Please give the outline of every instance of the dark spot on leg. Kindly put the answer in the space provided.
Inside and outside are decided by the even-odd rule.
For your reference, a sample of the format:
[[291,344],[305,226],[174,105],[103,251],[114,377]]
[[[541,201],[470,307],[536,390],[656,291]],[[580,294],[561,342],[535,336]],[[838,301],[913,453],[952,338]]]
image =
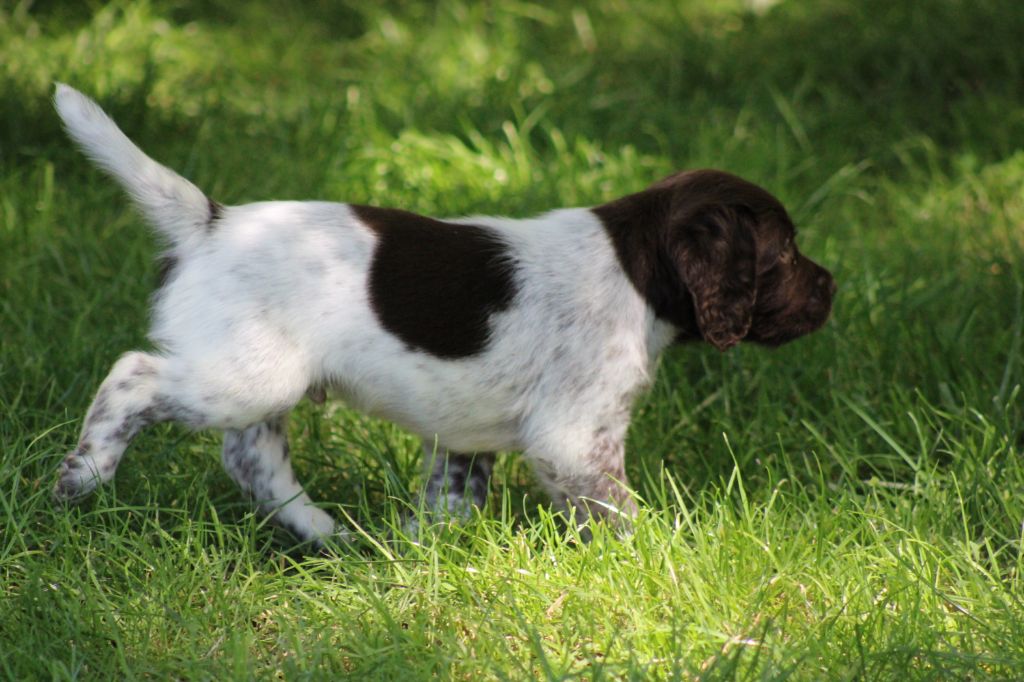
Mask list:
[[87,422],[101,422],[109,419],[109,389],[104,386],[98,393],[94,399],[87,417]]
[[156,376],[157,372],[155,367],[147,360],[143,358],[140,358],[130,373],[132,377],[149,377]]
[[479,453],[475,455],[468,455],[456,453],[449,453],[446,458],[439,457],[433,468],[426,487],[427,502],[429,507],[436,507],[439,500],[443,497],[460,497],[481,508],[486,502],[489,491],[490,478],[493,471],[494,457],[493,453]]
[[173,419],[181,421],[180,416],[173,408],[174,404],[157,397],[148,406],[127,415],[117,429],[112,433],[111,438],[124,442],[130,441],[141,429],[153,424]]

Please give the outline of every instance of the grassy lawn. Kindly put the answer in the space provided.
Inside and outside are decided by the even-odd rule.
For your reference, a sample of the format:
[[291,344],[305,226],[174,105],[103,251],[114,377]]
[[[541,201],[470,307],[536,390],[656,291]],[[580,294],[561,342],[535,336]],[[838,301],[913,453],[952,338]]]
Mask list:
[[[415,3],[156,0],[112,3],[14,2],[0,14],[0,678],[152,678],[609,679],[1019,679],[1024,669],[1024,395],[1024,48],[1024,4],[1011,0],[713,2],[421,2]],[[226,204],[273,198],[317,198],[395,206],[435,215],[490,213],[522,216],[561,206],[594,204],[637,189],[678,168],[719,167],[752,179],[782,198],[799,226],[802,251],[833,270],[840,286],[832,319],[822,331],[778,350],[681,347],[668,352],[630,431],[629,473],[644,503],[633,535],[622,540],[600,529],[588,545],[551,512],[524,464],[512,453],[500,457],[490,508],[469,524],[436,529],[414,544],[391,533],[419,486],[418,442],[408,434],[335,405],[298,407],[290,431],[297,468],[313,498],[366,532],[360,542],[326,556],[305,556],[284,533],[263,522],[219,467],[219,434],[158,426],[136,439],[112,485],[72,509],[53,505],[49,491],[98,383],[121,352],[145,346],[146,301],[156,279],[155,240],[116,188],[69,145],[48,102],[55,78],[95,96],[141,147]]]

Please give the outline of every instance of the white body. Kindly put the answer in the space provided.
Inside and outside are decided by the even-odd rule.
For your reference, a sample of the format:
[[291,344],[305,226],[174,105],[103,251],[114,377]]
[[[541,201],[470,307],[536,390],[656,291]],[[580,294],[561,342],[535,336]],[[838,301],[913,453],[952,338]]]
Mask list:
[[309,501],[291,474],[281,417],[308,392],[326,389],[360,410],[394,421],[447,450],[465,453],[511,449],[524,451],[556,498],[610,500],[607,477],[623,479],[622,447],[634,397],[650,383],[658,354],[673,338],[675,330],[655,316],[624,274],[606,230],[589,208],[557,210],[526,221],[477,216],[463,221],[488,228],[508,245],[518,287],[513,305],[491,318],[492,336],[482,354],[447,360],[408,347],[381,326],[369,302],[368,274],[378,236],[345,204],[321,202],[271,202],[220,208],[213,224],[211,202],[191,183],[145,156],[90,99],[61,84],[54,100],[69,132],[85,152],[123,184],[167,242],[167,254],[177,262],[168,281],[155,295],[151,336],[156,352],[127,354],[113,367],[87,416],[79,446],[65,462],[56,493],[72,498],[111,478],[130,437],[151,422],[172,419],[197,427],[226,429],[225,465],[236,480],[300,537],[315,539],[335,530],[333,521]]
[[493,340],[483,354],[453,361],[410,349],[380,325],[369,305],[367,278],[376,236],[345,204],[321,202],[268,202],[226,208],[203,246],[185,257],[155,300],[151,339],[177,368],[168,373],[182,378],[173,391],[192,406],[213,395],[224,402],[207,401],[210,427],[241,428],[294,405],[312,387],[322,386],[357,409],[391,420],[448,449],[464,452],[528,449],[545,458],[580,449],[572,430],[594,430],[629,408],[637,392],[648,386],[659,351],[672,339],[672,329],[658,322],[622,272],[603,228],[588,209],[564,209],[525,221],[475,216],[462,221],[492,228],[512,245],[517,264],[517,304],[494,317]]

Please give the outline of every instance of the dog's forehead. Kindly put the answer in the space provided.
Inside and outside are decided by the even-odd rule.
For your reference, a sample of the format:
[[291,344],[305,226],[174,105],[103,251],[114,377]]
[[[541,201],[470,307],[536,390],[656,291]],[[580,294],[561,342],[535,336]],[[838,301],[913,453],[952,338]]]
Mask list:
[[727,172],[715,170],[696,170],[676,173],[657,183],[656,187],[671,191],[677,205],[717,203],[743,207],[751,212],[756,218],[753,224],[754,236],[763,255],[771,259],[794,239],[797,230],[782,203],[772,194],[760,186]]
[[775,241],[781,243],[794,240],[797,230],[785,210],[780,206],[778,211],[768,211],[759,216],[757,224],[758,239]]
[[700,169],[675,173],[652,185],[651,189],[670,192],[672,199],[676,205],[681,207],[695,203],[718,203],[726,205],[743,206],[755,214],[761,222],[775,223],[780,229],[792,231],[792,223],[782,203],[768,191],[756,184],[724,171],[709,169]]

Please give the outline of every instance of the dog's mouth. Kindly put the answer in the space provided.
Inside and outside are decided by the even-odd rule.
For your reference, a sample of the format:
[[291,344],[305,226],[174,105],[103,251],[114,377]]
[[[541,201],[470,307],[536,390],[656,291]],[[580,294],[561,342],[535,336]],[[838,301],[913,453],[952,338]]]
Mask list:
[[775,327],[766,332],[753,329],[748,334],[745,340],[769,347],[777,347],[811,333],[821,328],[829,318],[828,310],[823,314],[803,316],[799,319],[786,321],[781,326]]
[[831,279],[815,291],[803,305],[788,308],[778,313],[761,315],[755,314],[753,322],[745,340],[771,347],[776,347],[811,333],[821,328],[827,321],[831,314],[835,286]]

